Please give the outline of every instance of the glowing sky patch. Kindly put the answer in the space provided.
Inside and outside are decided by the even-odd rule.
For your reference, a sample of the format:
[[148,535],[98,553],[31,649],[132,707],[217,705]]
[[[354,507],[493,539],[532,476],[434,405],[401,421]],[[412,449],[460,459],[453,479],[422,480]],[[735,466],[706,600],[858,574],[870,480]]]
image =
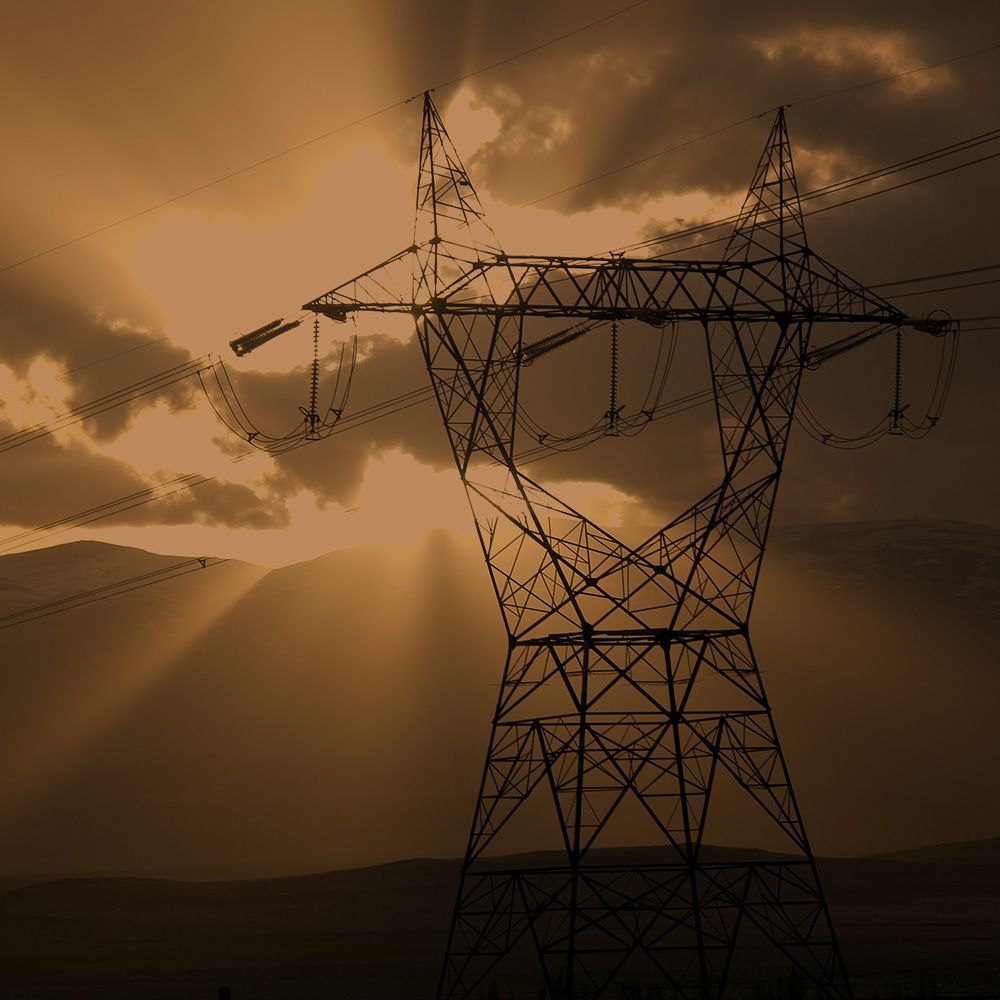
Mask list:
[[[436,470],[397,450],[369,459],[361,491],[355,503],[344,505],[322,500],[306,489],[284,502],[291,518],[291,527],[240,529],[211,524],[90,526],[61,533],[47,543],[68,542],[87,538],[169,554],[207,554],[240,559],[266,566],[279,566],[308,559],[335,549],[374,544],[411,545],[428,532],[442,528],[471,529],[471,518],[460,482],[452,469]],[[270,460],[263,454],[253,461],[253,474],[241,476],[226,468],[228,476],[253,485],[268,468]],[[330,460],[336,460],[335,453],[327,451]]]
[[[801,27],[764,39],[756,39],[751,44],[769,61],[774,62],[790,56],[803,57],[835,70],[864,67],[889,76],[919,67],[923,62],[913,36],[906,32],[867,29],[852,25],[841,27]],[[892,87],[907,95],[914,95],[926,90],[939,88],[953,81],[953,75],[949,67],[942,66],[925,72],[904,77],[892,83]]]
[[15,372],[8,366],[0,364],[0,417],[19,430],[49,421],[66,410],[70,406],[71,388],[64,378],[61,367],[46,357],[39,357],[34,360],[24,375]]

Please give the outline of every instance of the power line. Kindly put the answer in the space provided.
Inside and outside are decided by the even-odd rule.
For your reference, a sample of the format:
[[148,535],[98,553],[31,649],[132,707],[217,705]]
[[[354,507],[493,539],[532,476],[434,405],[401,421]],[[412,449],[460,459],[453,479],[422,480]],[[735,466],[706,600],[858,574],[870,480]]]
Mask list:
[[935,293],[966,289],[986,286],[1000,283],[1000,277],[983,281],[957,284],[933,288],[928,288],[903,292],[893,293],[893,300],[920,295],[935,294]]
[[198,474],[187,474],[169,481],[151,486],[122,497],[97,505],[84,511],[58,518],[36,527],[19,532],[0,540],[0,554],[5,554],[34,543],[42,536],[84,526],[129,511],[157,500],[166,498],[215,480],[216,476],[202,476]]
[[[241,401],[224,363],[220,359],[212,365],[211,372],[222,402],[217,404],[200,371],[196,375],[206,398],[217,418],[225,427],[257,449],[273,455],[284,453],[296,444],[326,439],[341,419],[350,395],[357,354],[357,337],[353,338],[348,371],[344,370],[347,342],[342,343],[336,377],[329,404],[321,416],[316,405],[319,388],[318,317],[314,327],[314,355],[311,369],[310,408],[298,407],[302,417],[290,431],[278,436],[264,433],[254,422]],[[228,417],[223,412],[223,408],[228,410]]]
[[[0,439],[0,452],[27,443],[70,424],[93,417],[110,409],[180,382],[209,370],[217,372],[221,368],[231,389],[232,385],[225,365],[205,356],[171,368],[74,408],[48,422],[20,430]],[[341,418],[337,426],[336,434],[392,414],[432,398],[432,386],[422,386],[374,404]],[[878,283],[871,287],[886,287],[978,273],[1000,269],[1000,263]],[[278,455],[308,442],[303,434],[292,433],[280,438],[268,439],[289,447],[272,451]],[[903,293],[897,297],[995,283],[991,281]],[[239,437],[246,435],[228,423],[213,402],[213,407],[221,422]],[[246,419],[250,419],[233,389],[233,400]]]
[[[116,227],[135,220],[292,154],[328,138],[379,117],[410,102],[422,92],[405,97],[330,129],[151,205],[0,267],[1,274],[77,244]],[[628,5],[546,41],[427,89],[433,90],[446,88],[554,45],[568,38],[616,18],[650,2],[650,0],[636,0]]]
[[[1000,157],[1000,151],[991,154],[883,188],[824,206],[801,212],[802,217],[806,218],[849,205],[935,178]],[[626,247],[625,251],[642,248],[698,234],[698,229],[691,233],[682,230]],[[723,235],[715,238],[691,244],[677,250],[670,250],[665,253],[675,253],[682,249],[688,250],[702,248],[725,241],[730,237]],[[734,216],[699,228],[706,232],[711,229],[720,228],[734,224],[738,217]],[[802,202],[829,193],[824,191],[820,194],[808,194],[801,197]],[[844,185],[840,190],[867,182],[867,178]]]
[[[774,109],[768,109],[750,115],[697,136],[607,171],[581,180],[575,183],[536,198],[519,206],[523,208],[530,207],[558,196],[578,189],[718,135],[763,117]],[[846,87],[795,100],[784,105],[788,107],[814,102],[860,89],[892,81],[1000,49],[1000,42],[988,47],[965,53],[943,60],[894,74],[872,79]]]
[[789,103],[788,107],[809,103],[884,83],[893,81],[970,58],[1000,50],[1000,42],[995,44],[922,66],[862,82],[845,87],[799,99]]
[[72,374],[105,362],[116,359],[131,353],[147,348],[170,339],[165,335],[144,342],[111,354],[71,368],[63,370],[57,377],[63,379]]
[[133,592],[160,583],[222,564],[230,560],[214,557],[193,557],[163,568],[88,590],[83,591],[24,609],[0,617],[0,630],[35,621],[103,600]]
[[[900,407],[899,394],[901,366],[901,342],[897,331],[895,397],[893,409],[886,413],[869,430],[857,435],[847,436],[834,433],[824,425],[801,398],[795,419],[808,435],[823,445],[843,449],[855,450],[868,447],[888,434],[902,435],[915,440],[926,436],[938,423],[945,409],[957,366],[959,343],[959,330],[953,329],[950,336],[941,340],[941,353],[934,385],[923,417],[917,422],[905,414],[906,407]],[[884,327],[872,331],[869,341],[889,330]]]
[[373,119],[407,103],[412,98],[406,98],[359,117],[325,132],[229,172],[137,211],[90,230],[70,239],[42,250],[0,267],[1,274],[84,241],[109,230],[157,211],[224,182],[235,178],[323,140],[333,135]]
[[[42,535],[85,525],[196,487],[217,478],[190,474],[128,495],[19,533],[0,541],[0,552],[8,552],[32,543]],[[326,437],[364,426],[376,420],[403,412],[433,399],[433,387],[426,385],[370,405],[342,419],[332,426]],[[631,423],[622,427],[637,433],[651,420],[683,411],[690,405],[698,405],[712,398],[711,389],[657,405],[648,413],[644,410],[628,418]],[[564,451],[585,447],[604,436],[604,425],[596,425],[576,437],[579,443],[561,442],[557,445],[549,434],[549,444],[540,438],[538,446],[517,455],[520,461],[536,461]],[[302,434],[298,437],[288,436],[283,447],[271,450],[272,455],[286,454],[314,441]],[[888,283],[936,279],[937,274]],[[110,405],[119,405],[133,397],[120,393],[111,395],[123,397]],[[970,268],[958,273],[970,273],[988,269],[994,265],[986,265],[981,268]],[[1000,318],[984,316],[967,318],[979,322]],[[233,462],[243,461],[252,451],[234,458]],[[202,368],[181,377],[187,378],[196,373],[200,380]],[[221,420],[234,434],[238,432],[218,414]],[[233,389],[235,406],[243,408]],[[529,432],[538,437],[535,429],[528,427]],[[218,363],[211,368],[225,367]]]
[[910,284],[923,281],[970,275],[1000,269],[1000,263],[994,263],[975,267],[927,275],[923,275],[910,278],[900,279],[878,283],[870,286],[874,288],[882,288]]
[[833,205],[821,207],[804,214],[811,216],[861,201],[885,193],[907,187],[920,182],[949,174],[957,170],[972,166],[995,159],[1000,156],[1000,152],[995,152],[972,160],[898,183],[889,187],[857,196],[837,203]]
[[58,430],[97,416],[113,408],[165,390],[212,366],[207,355],[167,369],[117,390],[67,410],[48,421],[41,422],[0,437],[0,454],[51,434]]
[[[892,174],[927,164],[943,158],[961,153],[1000,139],[1000,128],[996,128],[936,148],[811,190],[800,195],[800,202],[804,203],[831,195],[865,183],[874,182]],[[739,218],[739,212],[725,218],[692,226],[616,248],[616,252],[626,253],[664,243],[676,241],[695,235],[700,235],[735,224]],[[694,246],[706,246],[720,240],[711,240]],[[951,169],[957,169],[980,161],[977,160]],[[879,194],[894,188],[885,188],[874,192]],[[917,179],[926,179],[938,174],[929,174]],[[802,215],[816,214],[819,209]],[[834,206],[850,202],[839,202]]]
[[[82,526],[191,489],[219,478],[190,474],[53,521],[0,540],[0,554],[18,549],[34,542],[42,535]],[[376,420],[403,412],[434,399],[433,386],[416,388],[368,406],[337,422],[324,438],[364,426]],[[712,400],[714,392],[709,388],[658,404],[651,410],[643,410],[622,419],[620,426],[628,437],[638,433],[651,421],[678,414]],[[544,435],[537,445],[517,454],[518,461],[535,462],[569,451],[579,450],[606,436],[604,424],[600,422],[571,440],[554,442],[550,435]],[[296,439],[289,438],[285,447],[272,451],[271,455],[283,455],[315,442],[304,436]],[[1000,320],[999,316],[968,317],[970,321]],[[233,459],[234,464],[254,453],[248,452]],[[538,438],[530,423],[525,428]],[[224,424],[236,433],[235,429],[223,420]],[[921,281],[937,276],[925,276]]]
[[[225,366],[203,357],[172,368],[73,409],[49,422],[24,429],[0,439],[0,452],[38,438],[68,424],[94,416],[110,408],[163,389],[192,376],[211,369],[217,373],[221,366],[228,382]],[[41,534],[89,523],[198,485],[216,477],[187,476],[170,482],[171,493],[162,493],[162,487],[156,487],[47,524],[0,541],[0,552],[4,545],[15,548],[28,544]],[[401,412],[432,398],[432,388],[427,386],[370,406],[336,422],[325,436],[363,426],[375,420]],[[826,187],[803,196],[803,201],[833,191],[840,191],[861,182],[940,157],[945,153],[940,149]],[[313,441],[306,433],[300,431],[275,440],[275,447],[267,449],[276,455],[285,454]],[[999,265],[983,266],[883,283],[883,287],[995,270]],[[961,164],[864,195],[869,197],[971,165],[1000,154],[992,155]],[[944,146],[942,150],[967,149],[970,143],[981,144],[990,133]],[[860,199],[851,199],[804,214],[816,214]],[[216,412],[223,424],[236,434],[236,429],[225,420],[216,407]],[[249,419],[233,389],[235,406]],[[987,321],[997,317],[970,317],[968,321]],[[666,239],[672,239],[685,234],[670,234]],[[238,412],[227,398],[232,413]],[[248,455],[242,455],[233,460],[238,462]],[[525,453],[522,460],[534,456]]]
[[[849,205],[935,178],[1000,157],[1000,152],[995,152],[978,158],[901,182],[828,205],[801,212],[803,218],[809,217]],[[666,242],[702,231],[732,225],[738,218],[737,215],[715,223],[707,224],[690,232],[682,230],[635,244],[624,249],[629,250]],[[683,249],[695,249],[725,241],[728,237],[723,236],[689,245]],[[873,178],[862,177],[849,183],[845,182],[838,190],[842,190],[867,182]],[[803,195],[800,201],[805,201],[834,192],[824,190]]]

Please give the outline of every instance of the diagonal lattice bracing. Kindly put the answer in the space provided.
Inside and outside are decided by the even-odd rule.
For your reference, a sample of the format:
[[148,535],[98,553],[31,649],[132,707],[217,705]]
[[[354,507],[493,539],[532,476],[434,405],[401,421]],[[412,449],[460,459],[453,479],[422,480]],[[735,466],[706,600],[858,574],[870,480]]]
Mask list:
[[837,975],[838,952],[825,924],[822,900],[816,893],[811,866],[808,862],[706,863],[695,868],[652,862],[640,868],[605,863],[581,874],[569,868],[505,869],[498,867],[467,877],[460,893],[451,950],[446,961],[445,980],[453,987],[441,994],[449,999],[474,995],[492,980],[501,961],[524,943],[540,957],[541,977],[550,996],[565,995],[571,982],[583,996],[603,996],[614,981],[637,982],[626,973],[640,971],[683,998],[722,997],[738,944],[744,940],[757,961],[763,939],[774,940],[776,952],[810,984],[821,988]]
[[[411,313],[446,431],[464,484],[508,636],[508,651],[439,989],[440,998],[467,998],[497,982],[534,998],[539,982],[549,998],[600,997],[631,983],[658,983],[682,997],[722,998],[728,981],[782,965],[797,969],[821,996],[848,997],[849,988],[749,637],[749,620],[813,325],[853,323],[883,331],[918,323],[820,257],[807,243],[784,113],[779,109],[721,261],[507,255],[500,245],[432,100],[424,97],[413,244],[391,259],[305,305],[341,321],[354,311]],[[562,501],[518,467],[514,452],[525,320],[529,316],[585,325],[604,320],[695,323],[706,338],[723,470],[717,486],[639,545],[628,545]],[[772,831],[785,853],[768,861],[744,852],[722,858],[710,845],[718,822]],[[492,857],[519,823],[553,851],[516,860]],[[640,828],[656,849],[653,855],[619,852]]]
[[[483,232],[482,212],[470,193],[433,215],[435,186],[465,189],[468,179],[432,107],[425,110],[417,220],[436,242],[423,256],[414,288],[432,303],[420,326],[426,356],[511,641],[439,995],[467,996],[529,944],[551,996],[599,995],[640,968],[686,995],[721,994],[743,926],[749,927],[834,997],[846,991],[844,974],[746,629],[812,322],[794,311],[812,307],[813,280],[783,117],[779,113],[724,260],[729,269],[654,273],[621,261],[596,270],[564,267],[556,284],[540,265],[528,285],[514,271],[502,300],[488,281],[484,245],[497,265],[509,260]],[[521,317],[559,305],[567,297],[597,317],[704,305],[726,318],[704,314],[725,470],[721,485],[675,522],[633,549],[526,477],[513,460],[517,368],[496,363],[518,353]],[[700,857],[721,787],[726,785],[784,835],[804,902],[751,867],[709,872]],[[489,874],[489,851],[535,800],[563,858],[539,871]],[[626,812],[640,816],[674,860],[655,874],[632,865],[605,877],[600,849]],[[785,314],[762,324],[754,311],[778,295]]]

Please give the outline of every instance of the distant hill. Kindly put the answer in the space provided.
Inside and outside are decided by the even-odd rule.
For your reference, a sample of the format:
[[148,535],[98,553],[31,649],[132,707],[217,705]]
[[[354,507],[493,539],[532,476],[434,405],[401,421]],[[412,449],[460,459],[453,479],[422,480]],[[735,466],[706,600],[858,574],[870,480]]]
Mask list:
[[983,862],[1000,864],[1000,836],[988,839],[968,842],[954,842],[885,853],[874,857],[886,860],[914,863],[943,863],[947,864],[966,863],[979,863]]
[[[23,553],[8,554],[0,557],[0,614],[4,615],[30,608],[52,600],[93,590],[102,586],[172,566],[184,561],[187,557],[154,554],[140,549],[91,541],[79,541]],[[159,599],[164,600],[168,596],[164,592]]]
[[[219,882],[185,882],[144,879],[71,879],[19,886],[0,892],[0,991],[5,996],[29,996],[39,1000],[129,1000],[138,996],[175,1000],[213,999],[219,985],[231,986],[234,1000],[310,1000],[335,996],[363,1000],[415,1000],[432,996],[444,949],[459,869],[456,860],[412,860],[385,865],[275,879]],[[970,867],[966,864],[875,859],[820,860],[820,869],[847,964],[860,996],[992,995],[1000,944],[1000,858]],[[741,954],[742,968],[776,981],[778,997],[787,994],[787,970],[770,953],[752,947]],[[647,857],[647,850],[600,852],[615,861]],[[522,866],[542,860],[531,854],[501,861]],[[947,845],[973,854],[977,845]],[[708,849],[715,858],[725,860],[725,849]]]
[[[408,856],[459,856],[468,828],[504,651],[504,639],[482,558],[470,539],[439,531],[406,551],[379,547],[341,551],[271,572],[234,562],[0,633],[0,877],[44,873],[241,876],[336,868]],[[755,646],[814,849],[828,855],[872,854],[926,843],[991,837],[1000,829],[1000,744],[994,721],[1000,698],[1000,624],[991,609],[1000,576],[1000,531],[951,521],[794,526],[774,532],[753,617]],[[177,559],[90,542],[0,558],[0,612],[144,571]],[[737,827],[712,834],[715,842],[778,846]]]

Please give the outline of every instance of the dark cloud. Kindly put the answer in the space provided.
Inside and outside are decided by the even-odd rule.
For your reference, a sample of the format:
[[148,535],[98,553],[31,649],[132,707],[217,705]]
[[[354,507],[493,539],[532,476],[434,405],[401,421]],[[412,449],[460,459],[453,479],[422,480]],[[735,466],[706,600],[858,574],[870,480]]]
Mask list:
[[[123,498],[139,498],[158,483],[176,478],[177,472],[166,471],[151,481],[124,461],[96,451],[82,443],[47,434],[6,449],[0,456],[7,482],[15,486],[0,493],[0,523],[31,529],[67,519],[74,520],[84,512],[103,513],[109,503],[115,506],[109,517],[100,517],[100,525],[175,524],[199,523],[235,527],[282,527],[288,524],[288,513],[281,498],[275,495],[259,496],[245,486],[218,479],[199,484],[193,493],[184,490],[150,503],[134,504]],[[131,407],[125,406],[107,412],[114,415],[113,424],[105,415],[85,422],[86,430],[96,437],[116,434],[128,424]],[[0,418],[0,436],[16,444],[19,427]],[[191,396],[190,386],[168,398],[173,406],[182,407]]]
[[[138,498],[157,483],[175,479],[177,473],[166,473],[154,480],[147,479],[125,462],[72,443],[64,443],[49,435],[1,454],[6,481],[17,486],[0,492],[0,523],[30,529],[76,517],[87,510],[99,514],[103,505],[115,503],[114,512],[98,521],[99,526],[157,524],[205,524],[232,527],[271,528],[287,526],[289,518],[282,499],[276,493],[260,496],[246,486],[220,480],[211,480],[140,506],[118,501],[130,497]],[[10,425],[0,421],[0,435],[10,431]]]
[[[481,103],[500,117],[500,133],[471,160],[478,177],[494,194],[512,203],[529,201],[788,102],[796,144],[812,153],[842,157],[861,169],[925,149],[928,137],[947,141],[991,126],[997,109],[998,58],[987,54],[907,79],[794,106],[795,102],[980,48],[1000,25],[996,10],[981,4],[960,5],[968,16],[957,18],[951,7],[897,2],[873,6],[853,3],[790,9],[787,5],[721,6],[655,2],[544,52],[467,81]],[[555,210],[578,211],[600,204],[639,205],[649,196],[703,190],[727,196],[746,187],[758,140],[752,122],[548,201]],[[497,8],[489,8],[488,50],[517,49],[522,27]],[[573,12],[578,23],[607,8],[589,4]],[[802,181],[812,184],[814,171],[806,170]]]
[[[0,523],[27,527],[36,527],[95,507],[108,501],[144,490],[149,486],[130,466],[113,458],[95,453],[76,445],[61,445],[53,437],[45,437],[1,454],[5,481],[17,487],[0,491]],[[11,425],[0,423],[0,435],[10,431]]]
[[[63,369],[62,379],[70,390],[66,403],[67,411],[94,403],[93,416],[86,421],[86,429],[98,440],[109,440],[125,430],[139,411],[163,401],[174,411],[189,406],[192,399],[191,383],[166,384],[168,372],[192,360],[188,352],[170,343],[159,330],[115,317],[100,317],[95,305],[90,312],[67,296],[21,286],[10,276],[3,285],[3,307],[0,311],[0,362],[10,367],[16,375],[25,378],[33,361],[44,357]],[[163,374],[165,383],[154,391],[135,389],[135,398],[100,413],[100,401],[109,395]]]
[[[125,432],[140,412],[161,403],[176,413],[193,407],[199,396],[198,382],[190,378],[170,384],[170,372],[192,360],[188,352],[170,343],[160,330],[136,327],[123,320],[92,316],[64,296],[45,297],[31,288],[7,287],[0,317],[0,361],[25,379],[32,363],[42,357],[60,366],[68,393],[63,414],[82,407],[91,415],[78,424],[98,447]],[[75,442],[46,434],[0,454],[7,480],[18,488],[3,491],[0,501],[0,523],[28,527],[40,526],[149,489],[154,484],[127,463]],[[121,511],[100,521],[102,525],[199,523],[237,527],[284,527],[289,516],[280,497],[258,496],[246,486],[216,480],[152,503]],[[4,417],[9,408],[0,401],[0,438],[24,429]],[[128,386],[135,386],[120,405],[102,407]]]
[[[999,17],[988,5],[960,5],[963,16],[931,4],[843,5],[790,11],[783,4],[727,9],[673,4],[668,25],[662,7],[612,22],[604,40],[580,35],[551,57],[523,60],[505,69],[501,83],[487,74],[469,83],[501,120],[500,136],[472,158],[473,171],[492,193],[513,202],[531,199],[760,110],[978,48],[996,36]],[[995,522],[993,496],[1000,481],[984,458],[998,429],[991,413],[992,375],[1000,356],[988,332],[967,335],[949,408],[941,425],[921,444],[889,439],[862,453],[835,453],[796,433],[781,511],[785,519],[953,515]],[[803,190],[821,182],[824,158],[834,177],[893,162],[995,126],[999,60],[994,52],[957,63],[928,75],[792,107],[788,114]],[[992,263],[996,168],[989,163],[811,218],[808,223],[813,248],[866,283]],[[634,206],[648,196],[705,189],[727,196],[745,189],[770,122],[765,118],[547,202],[556,211],[577,211],[600,205]],[[567,478],[601,478],[647,499],[672,500],[681,482],[693,489],[711,475],[709,427],[679,425],[672,435],[653,428],[642,437],[647,452],[618,458],[614,442],[551,462]],[[891,405],[892,345],[884,344],[806,376],[803,396],[839,431],[863,430],[883,417]],[[898,305],[919,316],[940,307],[959,317],[1000,313],[993,287],[901,298]],[[936,369],[937,346],[924,335],[906,334],[904,399],[918,413]],[[605,360],[574,361],[569,350],[553,362],[566,383],[550,383],[558,409],[567,410],[581,371],[607,367]],[[767,60],[760,42],[784,42]],[[498,16],[490,42],[496,45],[504,30]],[[719,246],[701,251],[707,257],[722,253]]]
[[[271,529],[287,527],[290,523],[290,517],[282,499],[272,494],[262,496],[244,485],[218,480],[198,484],[192,491],[184,491],[168,497],[146,516],[160,524],[188,524],[195,523],[230,528]],[[130,513],[108,520],[109,524],[136,523]],[[150,523],[141,519],[138,523]]]
[[[997,124],[1000,60],[993,52],[903,80],[796,105],[805,98],[981,47],[997,36],[1000,16],[990,4],[710,5],[657,1],[465,82],[477,102],[497,113],[501,132],[478,151],[462,150],[478,186],[508,203],[524,203],[787,101],[801,189],[928,150]],[[94,182],[102,198],[116,176],[139,205],[163,196],[436,83],[455,78],[610,12],[608,3],[505,5],[438,0],[417,6],[393,0],[343,24],[328,5],[298,4],[280,24],[250,11],[234,20],[221,5],[183,10],[150,42],[148,14],[109,4],[89,31],[91,62],[116,28],[137,45],[120,45],[119,79],[87,78],[76,92],[66,86],[77,56],[35,81],[38,102],[64,100],[63,112],[104,101],[106,141],[81,149],[82,172],[117,165]],[[926,443],[884,442],[864,453],[832,453],[795,432],[781,513],[791,520],[825,516],[956,516],[995,522],[990,499],[1000,482],[984,456],[997,429],[990,405],[998,352],[985,333],[967,335],[950,410]],[[813,248],[861,281],[877,282],[980,265],[995,260],[995,167],[989,163],[813,217],[807,222]],[[89,366],[95,359],[147,343],[162,334],[132,300],[100,319],[80,307],[92,286],[78,277],[61,299],[15,270],[7,279],[0,325],[0,360],[22,374],[43,353],[66,367],[76,403],[187,359],[187,353],[165,341],[130,353],[119,363]],[[199,491],[170,508],[173,516],[227,524],[280,523],[280,501],[307,487],[324,501],[355,500],[368,459],[396,447],[439,469],[452,464],[436,407],[428,403],[279,457],[262,499],[239,487]],[[674,509],[709,483],[719,463],[710,407],[650,427],[634,441],[608,441],[533,466],[539,477],[606,481],[662,510]],[[766,116],[548,201],[554,215],[605,206],[638,207],[651,197],[702,190],[730,198],[745,189],[769,127]],[[607,405],[607,332],[600,331],[525,372],[524,408],[553,436],[566,436],[600,418]],[[885,414],[891,389],[891,350],[881,345],[805,378],[804,397],[835,429],[863,428]],[[243,215],[288,209],[331,156],[364,133],[353,133],[201,195],[189,204]],[[415,341],[365,338],[347,414],[427,383]],[[260,374],[232,365],[237,391],[263,432],[281,435],[297,425],[308,373]],[[1000,314],[992,286],[898,300],[917,314],[943,306],[959,317]],[[367,126],[415,169],[419,106],[412,104]],[[105,414],[87,428],[100,441],[121,433],[140,408],[162,398],[178,410],[194,405],[196,386],[186,384]],[[628,407],[640,406],[650,354],[648,330],[622,329],[625,363],[634,367],[620,389]],[[916,411],[935,369],[934,343],[908,334],[904,396]],[[684,351],[667,396],[708,385],[700,332],[683,329]],[[181,38],[190,41],[193,74],[164,96],[158,89]],[[124,493],[137,478],[122,467],[83,477]],[[435,94],[446,118],[457,84]],[[136,117],[140,101],[151,101],[162,113]],[[205,58],[225,38],[226,62]],[[27,507],[9,499],[10,513],[24,523]],[[58,477],[45,460],[38,472],[50,486]],[[110,269],[103,295],[113,300],[117,279]],[[344,63],[326,58],[334,34]],[[646,232],[659,232],[672,221],[650,218]],[[41,130],[38,151],[48,150],[54,134]],[[262,67],[293,65],[297,73],[262,72]],[[27,171],[22,149],[10,169]],[[528,339],[550,331],[532,325]],[[377,190],[350,194],[377,199]]]

